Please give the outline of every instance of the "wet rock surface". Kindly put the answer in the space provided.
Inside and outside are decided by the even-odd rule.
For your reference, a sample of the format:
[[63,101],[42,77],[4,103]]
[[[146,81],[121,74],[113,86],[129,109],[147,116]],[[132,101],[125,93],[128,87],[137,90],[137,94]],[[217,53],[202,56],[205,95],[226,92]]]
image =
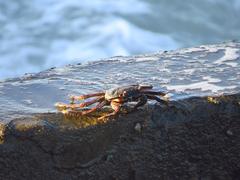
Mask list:
[[205,45],[197,47],[165,52],[158,52],[150,54],[126,57],[119,56],[101,60],[87,64],[79,64],[71,65],[60,68],[53,68],[34,74],[27,74],[21,77],[0,81],[0,122],[9,122],[14,118],[23,117],[29,114],[36,113],[55,112],[55,108],[53,105],[57,102],[69,102],[68,94],[81,94],[97,92],[118,86],[140,83],[153,85],[155,90],[167,91],[172,100],[196,96],[204,96],[224,94],[232,94],[240,92],[240,43],[236,42],[227,42],[222,44]]
[[203,179],[239,179],[240,175],[240,94],[215,97],[194,97],[176,101],[171,101],[169,106],[158,104],[152,105],[148,105],[137,111],[124,115],[112,120],[83,128],[77,120],[65,120],[61,114],[54,113],[36,114],[30,117],[16,119],[2,126],[2,143],[0,146],[0,179],[122,179]]

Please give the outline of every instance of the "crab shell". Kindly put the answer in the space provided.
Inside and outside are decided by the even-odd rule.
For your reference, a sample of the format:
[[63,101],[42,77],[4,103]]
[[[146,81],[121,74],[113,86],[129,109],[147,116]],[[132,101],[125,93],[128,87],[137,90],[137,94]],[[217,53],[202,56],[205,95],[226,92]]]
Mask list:
[[108,90],[106,90],[105,95],[105,99],[109,101],[114,100],[112,99],[116,99],[118,98],[127,96],[128,97],[133,97],[139,94],[140,90],[144,88],[151,89],[152,89],[152,86],[148,85],[131,85],[129,86],[125,86],[114,88],[112,88]]

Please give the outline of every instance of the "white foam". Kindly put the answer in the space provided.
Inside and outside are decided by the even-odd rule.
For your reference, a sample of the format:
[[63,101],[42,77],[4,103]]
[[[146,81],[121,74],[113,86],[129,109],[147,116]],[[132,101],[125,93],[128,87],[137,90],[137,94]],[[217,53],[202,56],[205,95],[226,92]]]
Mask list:
[[203,79],[208,81],[210,83],[216,83],[221,82],[221,80],[217,78],[214,78],[210,76],[204,76]]
[[182,92],[187,90],[191,90],[200,89],[203,91],[210,91],[214,93],[218,93],[217,92],[229,89],[233,89],[237,87],[238,86],[232,85],[234,86],[222,86],[214,84],[212,83],[217,83],[222,81],[220,79],[214,78],[210,76],[206,76],[202,78],[204,79],[202,80],[206,80],[200,82],[188,84],[176,85],[166,85],[167,89],[170,90],[174,90]]
[[139,57],[135,60],[138,62],[149,61],[159,60],[159,58],[157,57]]
[[197,70],[193,68],[191,69],[185,69],[182,71],[189,75],[191,75]]
[[205,51],[209,53],[215,53],[219,51],[222,47],[219,47],[215,45],[202,45],[198,47],[195,47],[184,49],[179,50],[180,54],[190,53],[199,52]]
[[202,45],[201,47],[196,47],[184,49],[179,50],[179,53],[183,54],[196,52],[205,51],[205,49]]
[[219,86],[211,84],[210,84],[207,82],[197,82],[199,83],[195,83],[186,85],[168,85],[166,86],[168,90],[174,90],[182,92],[188,90],[201,89],[203,91],[210,91],[214,93],[218,93],[216,92],[225,90],[229,89],[233,89],[237,87],[235,86]]
[[236,62],[229,62],[227,61],[232,61],[237,59],[238,57],[239,59],[239,49],[228,47],[225,48],[225,52],[224,56],[219,59],[215,61],[215,64],[225,64],[235,67],[239,64]]
[[[125,56],[139,51],[143,52],[155,51],[160,49],[164,49],[177,48],[178,46],[174,40],[167,36],[143,30],[133,25],[121,18],[115,17],[110,19],[106,19],[104,23],[94,25],[89,28],[88,33],[90,34],[94,34],[95,38],[94,39],[90,39],[83,44],[81,43],[82,39],[75,40],[75,42],[65,41],[57,41],[52,44],[51,49],[52,53],[48,57],[47,63],[55,62],[47,66],[57,66],[61,65],[67,61],[71,63],[79,61],[84,62],[88,61],[92,59],[96,59],[113,56],[123,55]],[[143,61],[148,58],[139,58],[139,61]],[[106,43],[102,42],[106,41]]]
[[212,45],[206,47],[208,48],[205,48],[209,51],[207,52],[214,53],[218,52],[221,48],[219,48],[214,45],[210,46]]
[[[28,3],[24,1],[0,1],[0,6],[4,7],[4,11],[0,12],[0,16],[1,26],[0,31],[1,35],[0,58],[0,78],[18,76],[28,72],[37,72],[55,66],[61,66],[78,62],[84,62],[97,59],[120,55],[130,55],[147,53],[160,50],[166,50],[175,49],[184,46],[190,46],[194,43],[200,44],[209,42],[209,34],[217,29],[222,33],[217,33],[217,38],[222,39],[219,35],[227,31],[237,37],[238,33],[238,29],[236,25],[238,21],[234,19],[223,28],[218,28],[220,24],[209,19],[209,15],[217,16],[220,18],[230,18],[224,14],[218,12],[213,14],[199,11],[199,5],[205,6],[209,0],[204,0],[200,3],[196,2],[192,4],[191,11],[178,11],[178,13],[171,14],[172,18],[169,22],[164,17],[169,15],[169,3],[157,1],[137,0],[122,1],[108,0],[72,0],[63,1],[55,0],[33,0]],[[196,39],[189,36],[192,32],[191,28],[187,28],[182,33],[175,30],[179,22],[182,23],[181,27],[195,25],[197,20],[199,26],[203,25],[205,28],[199,31],[199,35]],[[216,52],[219,50],[218,46],[201,46],[199,47],[183,50],[182,57],[190,58],[190,54],[184,55],[188,52],[198,52],[203,51]],[[233,4],[238,1],[234,0],[234,3],[230,4],[224,3],[223,9],[234,10]],[[223,62],[226,64],[233,67],[237,66],[236,62]],[[171,4],[173,8],[179,7],[180,2],[175,2]],[[196,13],[195,19],[189,18],[189,13]],[[210,0],[216,3],[225,2],[222,0]],[[144,61],[149,58],[140,58],[139,61]],[[161,10],[161,13],[156,12],[156,8]],[[216,8],[212,4],[210,8]]]

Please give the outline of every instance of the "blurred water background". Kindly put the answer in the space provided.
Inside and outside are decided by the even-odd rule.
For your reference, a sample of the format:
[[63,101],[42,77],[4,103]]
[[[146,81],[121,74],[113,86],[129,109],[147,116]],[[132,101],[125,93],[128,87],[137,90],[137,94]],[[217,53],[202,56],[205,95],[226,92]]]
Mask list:
[[18,76],[27,73],[37,72],[52,67],[57,67],[69,64],[80,63],[112,56],[141,54],[164,50],[173,50],[178,48],[194,46],[202,44],[216,43],[231,40],[239,40],[240,34],[240,0],[186,0],[182,1],[176,0],[118,0],[36,0],[0,0],[0,79]]

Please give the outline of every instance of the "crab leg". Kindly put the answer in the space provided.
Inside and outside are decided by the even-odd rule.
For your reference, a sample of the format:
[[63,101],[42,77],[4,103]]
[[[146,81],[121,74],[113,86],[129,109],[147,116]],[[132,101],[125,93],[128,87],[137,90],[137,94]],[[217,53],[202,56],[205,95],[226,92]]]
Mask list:
[[97,102],[102,102],[104,99],[104,97],[98,97],[100,98],[96,98],[86,102],[78,104],[66,104],[65,107],[68,108],[74,109],[78,108],[82,108],[93,104]]
[[112,116],[116,116],[120,111],[121,107],[121,104],[113,101],[111,103],[111,107],[115,110],[113,112],[99,118],[97,119],[99,120],[107,118]]
[[158,96],[150,95],[146,95],[148,99],[155,100],[159,102],[167,105],[168,103],[168,101],[163,100],[157,97]]
[[134,106],[134,110],[135,110],[139,107],[145,105],[147,102],[147,96],[145,95],[143,95],[139,97],[138,100],[137,104]]
[[82,108],[93,104],[97,102],[101,102],[105,99],[104,98],[103,96],[96,98],[86,102],[78,104],[80,108]]
[[152,95],[165,96],[166,94],[166,93],[159,91],[141,91],[145,94],[148,95]]
[[100,109],[107,104],[107,101],[103,101],[101,102],[94,107],[88,110],[85,110],[80,113],[83,115],[85,115],[95,111],[99,109]]
[[97,102],[100,102],[104,100],[104,99],[103,95],[102,97],[99,97],[83,103],[77,104],[72,104],[56,103],[55,105],[56,107],[62,109],[60,108],[65,109],[71,109],[82,108],[93,104]]
[[87,95],[73,96],[75,95],[70,96],[70,98],[72,101],[77,100],[82,100],[92,97],[99,96],[103,96],[106,94],[103,92],[98,92],[100,93],[86,94]]

